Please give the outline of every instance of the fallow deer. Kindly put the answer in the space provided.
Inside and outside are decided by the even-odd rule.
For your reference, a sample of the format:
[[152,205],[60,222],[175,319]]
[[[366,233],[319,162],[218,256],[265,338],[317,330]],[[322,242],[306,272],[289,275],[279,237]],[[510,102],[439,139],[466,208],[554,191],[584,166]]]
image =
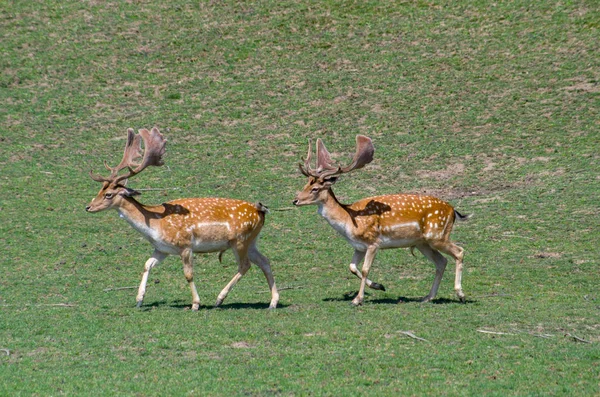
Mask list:
[[[165,151],[166,140],[156,127],[150,130],[142,129],[136,135],[132,129],[128,129],[127,140],[122,160],[116,167],[110,167],[105,163],[106,168],[111,171],[109,178],[96,175],[89,171],[92,179],[103,184],[98,194],[85,209],[91,213],[113,209],[154,246],[154,251],[151,257],[146,261],[137,296],[137,306],[141,307],[146,291],[146,286],[151,269],[159,264],[169,255],[179,255],[183,262],[183,271],[191,289],[192,297],[192,310],[198,310],[200,301],[193,277],[193,253],[223,252],[228,249],[232,250],[238,265],[238,272],[218,295],[216,306],[220,305],[234,286],[250,267],[250,261],[260,267],[267,279],[271,295],[270,309],[276,308],[279,296],[272,273],[269,260],[257,250],[257,239],[265,220],[266,207],[259,203],[253,204],[241,200],[222,198],[192,198],[175,200],[159,205],[143,205],[133,197],[141,193],[126,186],[128,179],[139,173],[149,166],[160,166],[164,164],[162,157]],[[143,158],[141,148],[142,140],[144,145]],[[128,169],[120,176],[119,170]]]
[[[354,254],[350,264],[350,271],[361,279],[360,289],[352,302],[356,306],[363,304],[365,286],[378,290],[386,290],[383,286],[368,279],[369,270],[379,249],[402,248],[416,248],[437,266],[433,284],[429,293],[422,301],[431,301],[436,295],[448,260],[440,252],[450,255],[456,261],[455,291],[461,302],[465,301],[461,283],[463,264],[463,249],[450,241],[449,237],[455,221],[469,218],[460,214],[449,204],[435,197],[415,194],[395,194],[366,198],[349,205],[339,203],[331,188],[340,175],[363,167],[373,160],[374,149],[371,139],[360,134],[356,138],[357,147],[353,160],[349,165],[344,167],[334,164],[321,139],[317,139],[317,153],[316,169],[311,168],[312,149],[309,141],[307,158],[299,166],[301,172],[308,178],[308,182],[292,203],[297,206],[316,204],[320,215],[354,247]],[[357,266],[364,260],[362,271],[358,271]]]

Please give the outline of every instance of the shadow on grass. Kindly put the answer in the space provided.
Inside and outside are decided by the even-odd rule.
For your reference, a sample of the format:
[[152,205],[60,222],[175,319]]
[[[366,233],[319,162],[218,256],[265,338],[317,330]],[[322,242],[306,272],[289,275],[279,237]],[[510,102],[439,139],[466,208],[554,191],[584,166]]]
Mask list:
[[[365,291],[365,301],[376,304],[391,304],[414,303],[422,303],[421,301],[422,297],[407,297],[401,296],[397,299],[388,298],[372,299],[367,298],[371,295]],[[478,301],[467,299],[464,303],[457,299],[437,298],[427,303],[434,304],[468,304],[475,303]],[[326,298],[322,300],[326,302],[345,301],[350,301],[354,299],[357,295],[357,291],[352,292],[348,292],[344,293],[342,297],[336,298]]]
[[[213,309],[222,310],[226,310],[249,309],[264,309],[268,310],[269,306],[269,302],[265,302],[247,303],[237,302],[239,303],[233,303],[229,304],[225,303],[218,307],[211,306]],[[289,305],[278,303],[277,309],[283,309],[289,306]]]
[[[470,304],[478,302],[475,300],[466,299],[464,302],[460,301],[458,298],[454,299],[442,298],[437,298],[427,303],[434,304]],[[421,297],[417,298],[399,297],[396,303],[411,303],[415,302],[417,303],[421,303]]]
[[[220,310],[229,310],[252,309],[269,309],[269,302],[246,303],[240,302],[231,304],[223,303],[221,306],[217,307],[213,305],[200,305],[198,311],[215,309]],[[165,307],[165,306],[176,309],[191,309],[191,304],[183,300],[168,302],[163,300],[145,304],[145,303],[138,309],[142,311],[149,311],[155,308]],[[288,307],[289,305],[278,303],[277,309],[282,309]]]

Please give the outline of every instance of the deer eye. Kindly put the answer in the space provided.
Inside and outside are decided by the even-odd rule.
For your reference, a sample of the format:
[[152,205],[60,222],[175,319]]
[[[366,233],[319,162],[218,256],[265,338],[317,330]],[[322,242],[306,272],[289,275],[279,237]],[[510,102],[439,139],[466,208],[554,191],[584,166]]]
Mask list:
[[315,193],[319,191],[320,189],[316,187],[315,187],[311,189],[311,193]]
[[105,199],[112,199],[114,195],[113,193],[107,193],[104,195]]

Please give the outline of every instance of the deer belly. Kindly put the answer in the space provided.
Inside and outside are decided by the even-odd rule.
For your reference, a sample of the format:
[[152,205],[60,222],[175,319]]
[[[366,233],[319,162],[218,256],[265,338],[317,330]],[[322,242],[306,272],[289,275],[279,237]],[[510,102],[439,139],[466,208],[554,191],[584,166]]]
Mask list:
[[192,238],[191,242],[179,241],[173,241],[158,239],[157,240],[149,239],[152,244],[158,251],[173,255],[179,255],[185,248],[191,248],[193,252],[198,253],[219,252],[229,248],[228,241],[219,241],[208,239],[202,239]]
[[230,232],[230,225],[226,222],[209,222],[196,224],[189,230],[192,234],[191,244],[193,252],[213,252],[225,250],[229,248]]
[[384,249],[389,248],[405,248],[413,246],[419,243],[422,239],[422,233],[419,224],[416,222],[409,222],[388,226],[386,226],[381,229],[381,233],[379,246]]
[[418,239],[410,238],[389,238],[384,236],[380,240],[379,246],[381,249],[396,248],[406,248],[411,247],[416,245],[419,241]]
[[212,252],[223,251],[229,248],[229,245],[227,241],[222,241],[200,240],[195,239],[192,243],[192,251],[198,253],[205,253]]

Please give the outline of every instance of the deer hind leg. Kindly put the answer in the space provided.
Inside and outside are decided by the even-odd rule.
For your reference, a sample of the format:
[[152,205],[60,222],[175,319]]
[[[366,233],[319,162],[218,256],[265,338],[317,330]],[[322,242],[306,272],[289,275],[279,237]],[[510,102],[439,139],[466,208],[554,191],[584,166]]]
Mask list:
[[223,302],[231,290],[237,283],[246,273],[250,267],[250,262],[247,254],[248,248],[243,246],[239,247],[233,244],[232,249],[238,265],[238,271],[227,285],[223,289],[219,294],[216,301],[215,306],[220,306]]
[[367,250],[362,268],[361,277],[361,281],[360,288],[356,297],[351,303],[356,306],[362,305],[364,300],[364,293],[366,282],[368,279],[368,274],[371,266],[375,258],[375,255],[377,250],[377,246],[370,246]]
[[192,310],[197,311],[199,308],[200,300],[193,278],[193,251],[190,249],[186,249],[182,252],[181,256],[183,263],[183,269],[185,277],[190,287],[192,295]]
[[[367,253],[355,250],[352,260],[349,267],[350,271],[360,279],[362,279],[362,273],[358,270],[357,265],[361,263]],[[385,291],[385,287],[381,284],[374,282],[367,278],[366,282],[366,286],[373,289],[378,290]]]
[[428,302],[435,298],[439,287],[447,264],[447,260],[440,252],[433,248],[428,245],[421,245],[416,247],[423,255],[434,263],[436,267],[436,272],[433,284],[430,291],[428,295],[421,300],[423,302]]
[[279,299],[279,295],[274,279],[271,269],[270,262],[268,258],[267,258],[259,252],[254,242],[253,243],[248,252],[248,254],[250,261],[258,266],[263,272],[267,280],[272,297],[270,302],[269,309],[275,309],[278,303]]
[[440,241],[432,244],[434,248],[454,258],[456,263],[455,284],[454,288],[457,295],[460,301],[464,303],[465,301],[465,295],[462,288],[462,278],[463,264],[464,250],[460,247],[453,243],[449,241]]
[[145,263],[141,282],[138,289],[138,293],[136,299],[137,304],[136,305],[138,308],[142,306],[143,301],[146,291],[146,287],[150,272],[152,268],[160,264],[168,255],[155,250],[150,258]]

